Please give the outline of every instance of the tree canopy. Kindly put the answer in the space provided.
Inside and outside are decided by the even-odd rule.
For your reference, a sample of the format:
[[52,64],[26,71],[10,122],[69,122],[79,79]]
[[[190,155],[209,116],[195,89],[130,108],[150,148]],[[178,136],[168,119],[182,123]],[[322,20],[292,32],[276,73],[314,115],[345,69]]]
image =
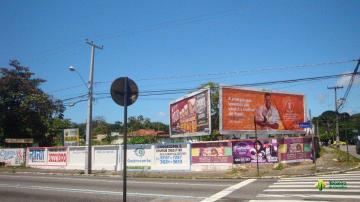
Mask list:
[[41,90],[39,86],[45,82],[45,80],[38,78],[34,78],[34,73],[31,72],[28,67],[22,66],[18,60],[11,60],[8,67],[4,67],[0,68],[0,143],[2,143],[5,138],[33,138],[35,142],[42,146],[47,146],[52,144],[53,137],[49,133],[55,123],[54,120],[63,118],[64,107],[61,101],[55,99]]
[[[351,142],[354,137],[355,136],[359,134],[360,128],[360,114],[349,115],[349,114],[345,112],[346,113],[338,113],[339,121],[339,132],[340,140],[345,141],[347,138],[349,142]],[[323,141],[333,140],[335,139],[336,131],[336,112],[334,111],[324,111],[320,116],[316,117],[314,117],[313,122],[314,124],[318,123],[319,129],[320,139]],[[354,131],[358,131],[359,132],[354,132]]]

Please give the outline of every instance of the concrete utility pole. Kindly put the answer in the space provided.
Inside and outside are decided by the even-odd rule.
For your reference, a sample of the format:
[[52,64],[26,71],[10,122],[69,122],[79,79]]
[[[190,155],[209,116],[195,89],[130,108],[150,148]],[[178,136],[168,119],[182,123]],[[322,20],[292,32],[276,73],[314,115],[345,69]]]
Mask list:
[[336,120],[336,145],[338,149],[339,147],[339,124],[338,111],[337,96],[337,89],[340,89],[344,87],[342,86],[336,86],[332,87],[327,87],[329,88],[327,89],[334,90],[335,98],[335,104]]
[[102,49],[103,49],[103,46],[99,46],[94,43],[93,41],[89,41],[87,38],[85,42],[91,46],[91,51],[90,70],[88,88],[88,105],[87,114],[86,135],[86,144],[85,161],[85,174],[91,174],[92,163],[92,159],[91,152],[92,151],[91,146],[91,139],[92,119],[92,111],[93,91],[93,78],[94,64],[94,60],[95,48]]

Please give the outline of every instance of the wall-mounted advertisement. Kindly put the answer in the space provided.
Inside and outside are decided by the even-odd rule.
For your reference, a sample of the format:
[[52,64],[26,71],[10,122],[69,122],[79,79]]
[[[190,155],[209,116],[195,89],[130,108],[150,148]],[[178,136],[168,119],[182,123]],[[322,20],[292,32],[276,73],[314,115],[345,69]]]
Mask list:
[[155,145],[154,152],[154,162],[152,168],[152,170],[190,170],[190,144],[186,144],[181,143],[177,144],[163,144]]
[[48,164],[46,165],[61,166],[65,166],[67,165],[68,157],[67,151],[65,147],[58,147],[60,148],[55,147],[53,148],[48,148],[48,153],[47,151],[48,156],[47,158],[48,160]]
[[310,138],[284,138],[280,144],[279,153],[280,151],[280,157],[282,162],[299,162],[312,159],[312,139]]
[[179,137],[200,136],[209,135],[211,132],[210,97],[210,89],[203,89],[198,91],[197,91],[175,101],[170,104],[170,125],[169,123],[170,131],[170,137]]
[[192,146],[192,162],[193,164],[200,163],[232,163],[232,155],[231,142],[210,142],[208,143],[193,143]]
[[257,141],[253,140],[248,140],[234,141],[233,144],[233,164],[250,163],[257,163],[255,162],[264,163],[274,163],[278,162],[278,144],[277,139],[258,139]]
[[64,146],[79,146],[79,129],[77,128],[74,128],[70,129],[64,129]]
[[255,130],[255,122],[258,134],[284,134],[305,133],[303,129],[299,127],[299,123],[304,122],[305,112],[304,99],[304,95],[296,94],[273,92],[269,92],[230,87],[223,87],[220,88],[220,132],[223,134],[254,134]]
[[133,145],[128,145],[127,148],[127,167],[131,169],[151,169],[151,166],[153,162],[154,154],[154,150],[150,144],[135,144]]

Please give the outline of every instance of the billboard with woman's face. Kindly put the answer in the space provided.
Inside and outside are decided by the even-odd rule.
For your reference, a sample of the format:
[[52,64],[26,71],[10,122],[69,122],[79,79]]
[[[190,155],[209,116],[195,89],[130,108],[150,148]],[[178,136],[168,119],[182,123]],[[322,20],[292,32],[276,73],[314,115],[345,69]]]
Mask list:
[[305,112],[304,99],[304,95],[285,93],[260,91],[231,87],[220,87],[220,133],[225,134],[254,133],[256,127],[257,132],[261,134],[277,134],[300,133],[304,133],[304,129],[299,127],[299,123],[304,122]]
[[170,137],[181,137],[198,136],[209,135],[211,131],[210,106],[210,93],[209,89],[203,89],[198,91],[197,91],[175,101],[170,104],[170,125],[169,123],[170,131]]

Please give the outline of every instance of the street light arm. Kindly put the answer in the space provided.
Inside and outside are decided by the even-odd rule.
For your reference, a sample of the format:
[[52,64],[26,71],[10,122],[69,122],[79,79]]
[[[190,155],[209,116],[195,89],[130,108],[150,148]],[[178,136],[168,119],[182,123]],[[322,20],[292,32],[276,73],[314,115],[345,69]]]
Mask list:
[[76,67],[70,66],[69,69],[70,71],[77,72],[75,73],[79,76],[83,83],[86,89],[89,89],[89,87],[87,83],[83,77],[81,75],[75,68]]

